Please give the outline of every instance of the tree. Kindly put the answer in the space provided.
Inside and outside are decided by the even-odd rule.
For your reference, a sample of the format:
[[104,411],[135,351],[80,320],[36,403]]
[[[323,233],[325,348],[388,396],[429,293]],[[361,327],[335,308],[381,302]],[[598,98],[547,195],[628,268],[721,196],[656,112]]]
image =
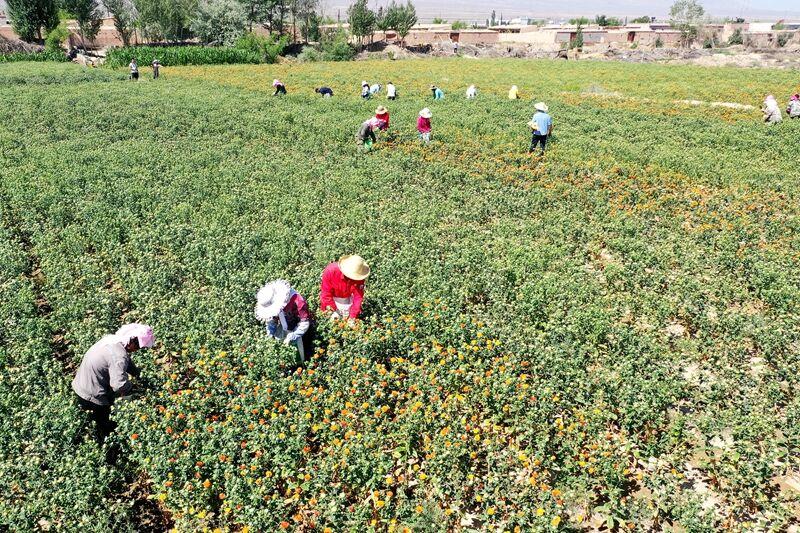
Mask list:
[[182,41],[192,36],[189,28],[191,19],[197,8],[197,0],[132,0],[139,15],[138,24],[145,36],[151,40]]
[[697,38],[698,32],[698,28],[704,16],[705,11],[701,4],[696,0],[676,0],[670,10],[670,25],[681,32],[681,42],[683,46],[688,46]]
[[190,30],[202,41],[210,44],[232,46],[244,33],[248,25],[247,14],[243,6],[236,0],[201,0],[190,24]]
[[642,17],[638,17],[631,20],[631,23],[642,24],[647,24],[651,23],[652,20],[650,16],[640,16]]
[[115,29],[123,42],[124,46],[129,46],[137,21],[137,15],[134,7],[129,0],[104,0],[104,4],[106,9],[113,17]]
[[578,18],[574,18],[569,20],[569,24],[579,26],[584,26],[589,24],[589,19],[586,17],[580,17]]
[[78,27],[82,45],[85,49],[85,39],[93,40],[97,35],[100,29],[102,23],[103,13],[98,0],[66,0],[63,6],[75,17]]
[[446,24],[447,22],[448,21],[440,17],[435,17],[432,22],[434,24],[438,24],[436,25],[442,24]]
[[616,26],[622,26],[622,22],[619,18],[613,17],[608,17],[604,15],[597,15],[595,18],[595,24],[601,27]]
[[587,20],[585,19],[577,19],[577,27],[575,37],[571,43],[571,47],[579,50],[583,48],[584,43],[583,26],[582,20]]
[[14,30],[22,40],[30,42],[36,40],[41,41],[44,34],[56,28],[59,24],[58,7],[56,0],[6,0],[8,15]]
[[463,30],[461,29],[466,29],[470,26],[467,23],[459,20],[452,22],[451,29],[454,31]]
[[367,6],[367,0],[355,0],[348,9],[348,19],[350,27],[350,31],[353,36],[357,38],[359,44],[363,49],[363,42],[365,37],[372,35],[376,27],[376,14]]
[[406,37],[410,32],[413,27],[418,21],[415,8],[410,0],[404,5],[398,4],[393,0],[387,10],[387,14],[386,18],[388,27],[394,30],[401,39],[401,46],[404,46],[404,42]]
[[490,26],[496,26],[497,24],[496,13],[494,9],[491,14],[490,22]]

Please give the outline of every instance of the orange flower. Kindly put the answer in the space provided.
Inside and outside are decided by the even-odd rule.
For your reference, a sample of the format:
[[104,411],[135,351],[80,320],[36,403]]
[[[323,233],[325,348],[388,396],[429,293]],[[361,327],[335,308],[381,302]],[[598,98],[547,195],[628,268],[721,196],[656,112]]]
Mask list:
[[203,483],[203,487],[207,489],[211,487],[211,483],[210,480],[206,479]]
[[280,524],[280,528],[284,530],[288,528],[290,524],[286,521],[282,521]]

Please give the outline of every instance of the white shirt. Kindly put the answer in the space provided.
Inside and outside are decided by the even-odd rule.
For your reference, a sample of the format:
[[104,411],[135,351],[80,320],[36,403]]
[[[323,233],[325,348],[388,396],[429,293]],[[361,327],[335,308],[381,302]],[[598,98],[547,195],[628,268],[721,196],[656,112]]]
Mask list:
[[394,85],[392,84],[388,84],[387,87],[387,96],[390,97],[395,97],[396,95],[396,89]]

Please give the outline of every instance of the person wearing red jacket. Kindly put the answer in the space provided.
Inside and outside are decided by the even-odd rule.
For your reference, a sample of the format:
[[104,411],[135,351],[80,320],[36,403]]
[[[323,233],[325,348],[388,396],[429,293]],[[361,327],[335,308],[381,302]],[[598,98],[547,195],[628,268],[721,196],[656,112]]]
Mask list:
[[431,120],[432,114],[429,108],[425,108],[420,111],[417,123],[417,128],[420,137],[425,144],[428,144],[430,142],[431,132]]
[[357,319],[361,312],[364,295],[364,282],[370,273],[370,269],[362,257],[355,255],[346,255],[341,257],[339,261],[330,263],[323,272],[321,280],[320,303],[320,310],[332,312],[332,318]]
[[388,130],[389,126],[390,117],[388,109],[384,106],[381,105],[376,109],[375,114],[375,118],[385,123],[379,128],[383,131]]

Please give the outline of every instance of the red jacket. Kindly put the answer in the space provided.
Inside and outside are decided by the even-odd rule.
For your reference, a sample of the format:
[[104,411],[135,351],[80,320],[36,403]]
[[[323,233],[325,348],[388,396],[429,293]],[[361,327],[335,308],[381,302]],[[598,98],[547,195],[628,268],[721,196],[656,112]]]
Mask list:
[[376,114],[375,116],[377,119],[382,120],[385,122],[385,126],[381,129],[387,130],[389,126],[389,123],[390,117],[388,112],[381,114]]
[[336,311],[336,307],[333,298],[348,298],[352,296],[352,303],[349,314],[349,318],[357,318],[361,311],[364,293],[364,280],[358,281],[346,278],[341,271],[337,262],[332,262],[327,266],[323,272],[321,281],[320,304],[320,310],[331,310]]
[[419,117],[418,119],[417,128],[420,133],[429,133],[431,130],[431,123],[429,118]]

